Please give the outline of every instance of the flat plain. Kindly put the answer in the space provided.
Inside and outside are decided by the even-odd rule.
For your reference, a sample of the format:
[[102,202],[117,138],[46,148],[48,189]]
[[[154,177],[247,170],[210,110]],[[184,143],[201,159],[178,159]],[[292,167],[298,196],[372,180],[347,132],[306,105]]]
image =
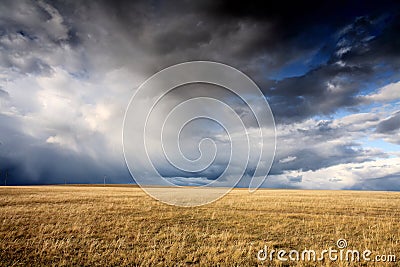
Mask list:
[[[23,186],[17,187],[0,187],[0,266],[175,266],[382,266],[399,266],[400,248],[400,192],[273,190],[263,189],[251,194],[247,190],[235,189],[218,201],[201,207],[186,208],[167,205],[154,200],[136,187],[92,186]],[[396,262],[388,263],[359,261],[331,261],[327,258],[322,261],[281,261],[277,259],[260,261],[257,257],[257,252],[265,247],[277,250],[297,250],[312,249],[316,251],[337,247],[337,239],[345,239],[349,249],[372,250],[371,259],[376,255],[397,255]]]

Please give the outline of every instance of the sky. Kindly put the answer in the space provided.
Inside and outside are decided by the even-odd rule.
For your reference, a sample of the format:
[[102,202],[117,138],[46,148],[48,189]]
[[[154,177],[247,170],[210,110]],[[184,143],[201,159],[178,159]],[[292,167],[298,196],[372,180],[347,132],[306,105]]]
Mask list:
[[[130,99],[142,83],[153,74],[167,67],[187,61],[206,60],[227,64],[245,73],[259,86],[273,113],[276,127],[276,153],[271,169],[262,187],[317,189],[400,190],[400,5],[393,1],[326,1],[295,3],[282,1],[152,1],[20,1],[0,1],[0,185],[8,172],[7,184],[102,183],[105,175],[108,183],[134,183],[124,160],[122,138],[124,114]],[[150,148],[150,154],[160,157],[156,164],[161,175],[180,185],[200,185],[217,179],[226,167],[229,149],[220,127],[202,121],[182,132],[182,149],[189,157],[198,157],[198,141],[205,137],[213,139],[220,152],[210,167],[195,174],[175,170],[162,159],[156,147]],[[166,105],[175,105],[185,99],[198,95],[213,96],[225,101],[243,118],[248,114],[242,104],[220,88],[209,85],[188,85],[165,98]],[[246,177],[252,174],[251,166],[245,172]],[[161,123],[162,106],[157,117]],[[240,164],[240,159],[228,164]]]

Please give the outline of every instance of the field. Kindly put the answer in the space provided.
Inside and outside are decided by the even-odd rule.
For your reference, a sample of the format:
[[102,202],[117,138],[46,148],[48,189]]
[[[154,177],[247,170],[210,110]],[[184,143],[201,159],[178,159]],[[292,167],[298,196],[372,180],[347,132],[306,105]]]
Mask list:
[[[255,266],[259,265],[270,266],[398,266],[400,254],[400,193],[387,192],[277,190],[260,190],[253,194],[237,189],[218,201],[202,207],[184,208],[167,205],[157,202],[135,187],[39,186],[35,187],[0,187],[0,266],[48,265],[110,266],[132,265],[149,266]],[[337,247],[336,242],[339,238],[347,239],[348,249],[372,250],[371,259],[377,254],[398,256],[395,263],[331,261],[327,258],[323,261],[293,261],[283,262],[276,259],[261,261],[257,259],[258,251],[266,246],[271,249],[288,251],[310,249],[317,251]]]

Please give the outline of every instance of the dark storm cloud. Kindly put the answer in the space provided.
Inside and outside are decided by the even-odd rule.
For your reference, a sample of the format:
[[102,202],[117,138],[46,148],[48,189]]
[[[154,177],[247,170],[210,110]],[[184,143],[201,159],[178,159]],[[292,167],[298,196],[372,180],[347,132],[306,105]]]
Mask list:
[[279,122],[301,120],[319,114],[323,114],[328,115],[342,107],[352,107],[358,104],[355,94],[361,90],[359,84],[367,79],[372,74],[370,69],[356,66],[352,67],[343,67],[332,65],[327,65],[311,71],[300,77],[287,78],[277,82],[270,83],[270,89],[273,85],[273,89],[267,90],[265,93]]
[[[154,59],[147,62],[153,71],[177,63],[189,60],[212,60],[224,62],[243,70],[259,84],[270,102],[278,123],[301,120],[319,114],[330,114],[341,108],[355,108],[360,102],[357,96],[369,82],[381,85],[387,82],[387,72],[396,73],[389,77],[393,80],[399,79],[398,71],[400,66],[399,37],[399,5],[394,1],[364,2],[352,1],[302,2],[296,3],[255,1],[248,3],[233,1],[204,1],[197,3],[186,1],[173,1],[168,3],[160,1],[145,2],[117,1],[117,3],[104,1],[97,3],[111,19],[115,20],[121,31],[150,54],[155,55]],[[278,80],[271,79],[271,74],[297,62],[305,72],[295,77],[283,77]]]
[[[117,3],[111,2],[101,2],[97,3],[100,15],[107,15],[107,19],[115,22],[119,31],[132,40],[134,44],[142,47],[144,51],[157,57],[153,68],[157,70],[169,65],[184,61],[200,59],[221,61],[248,71],[257,71],[260,59],[263,65],[261,69],[278,68],[280,61],[290,60],[290,55],[295,56],[296,52],[305,50],[309,51],[315,48],[314,42],[307,42],[311,47],[301,42],[299,47],[288,49],[295,41],[289,41],[281,42],[281,34],[274,20],[260,20],[256,18],[247,19],[229,16],[219,11],[220,6],[213,1],[204,1],[197,3],[187,1],[157,2],[142,2],[118,1]],[[301,39],[304,41],[309,40],[310,34]],[[300,39],[297,35],[290,39]]]
[[[354,2],[339,3],[335,2],[313,3],[302,3],[294,4],[294,8],[290,8],[288,3],[282,3],[258,1],[251,3],[204,1],[197,3],[190,1],[111,1],[101,1],[92,3],[55,2],[54,6],[58,7],[65,16],[65,21],[70,23],[70,31],[81,38],[85,38],[79,24],[88,20],[87,16],[93,16],[104,17],[103,21],[99,20],[105,31],[110,31],[108,37],[112,38],[116,30],[132,41],[132,45],[141,46],[146,52],[157,57],[154,68],[160,68],[183,61],[199,59],[218,60],[246,70],[262,83],[271,70],[279,68],[303,54],[317,49],[324,53],[335,53],[335,47],[330,47],[333,40],[331,35],[343,27],[353,22],[357,16],[380,15],[392,10],[396,5],[388,1],[379,2],[374,4]],[[107,28],[106,20],[114,23],[115,29]],[[268,73],[258,73],[264,69]],[[114,42],[114,46],[119,46],[118,42]],[[71,17],[72,13],[78,17]]]
[[265,82],[263,88],[279,121],[288,121],[299,120],[319,114],[330,114],[341,108],[357,107],[360,103],[358,96],[369,85],[379,86],[388,82],[398,80],[400,67],[400,51],[398,47],[399,37],[395,32],[399,32],[399,17],[397,13],[392,17],[385,16],[373,19],[365,17],[355,19],[354,23],[350,24],[339,33],[335,40],[336,45],[327,63],[320,66],[298,77],[292,77],[277,81]]
[[[134,40],[157,56],[157,60],[153,63],[156,70],[169,65],[184,61],[202,59],[221,61],[242,69],[260,85],[268,98],[278,122],[298,121],[319,114],[330,114],[341,108],[355,108],[360,102],[357,96],[368,83],[387,84],[387,72],[395,73],[390,77],[393,81],[399,79],[398,71],[400,66],[399,35],[399,5],[392,1],[366,2],[351,1],[339,2],[335,1],[296,3],[255,1],[250,3],[231,1],[205,1],[198,5],[188,1],[158,2],[130,2],[120,1],[116,4],[104,3],[108,13],[118,21],[126,35],[137,37]],[[304,73],[296,77],[283,77],[278,80],[270,79],[271,74],[286,66],[289,66],[295,62],[301,65]],[[311,58],[300,58],[307,53]]]

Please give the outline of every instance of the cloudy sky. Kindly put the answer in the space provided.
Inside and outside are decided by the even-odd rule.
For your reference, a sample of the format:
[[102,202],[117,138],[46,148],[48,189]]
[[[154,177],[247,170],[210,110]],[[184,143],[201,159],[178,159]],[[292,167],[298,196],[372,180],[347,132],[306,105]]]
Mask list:
[[[108,183],[129,183],[133,182],[125,163],[122,146],[122,125],[125,111],[130,99],[142,82],[158,71],[175,64],[195,60],[209,60],[228,64],[244,72],[256,82],[268,101],[275,118],[277,139],[277,150],[270,174],[262,186],[285,188],[395,190],[400,189],[400,5],[390,1],[320,1],[316,3],[292,3],[264,1],[10,1],[0,1],[0,182],[4,183],[5,172],[8,171],[8,184],[88,183],[101,183],[106,175]],[[195,175],[174,171],[168,166],[159,166],[161,174],[181,184],[194,184],[215,179],[226,167],[226,154],[222,153],[210,168]],[[219,130],[215,126],[199,122],[201,131],[188,129],[182,143],[189,156],[197,146],[198,136],[211,138],[223,148],[224,141]],[[240,103],[211,86],[189,86],[169,97],[169,103],[177,103],[191,95],[212,94],[226,100],[236,111],[241,110]]]

